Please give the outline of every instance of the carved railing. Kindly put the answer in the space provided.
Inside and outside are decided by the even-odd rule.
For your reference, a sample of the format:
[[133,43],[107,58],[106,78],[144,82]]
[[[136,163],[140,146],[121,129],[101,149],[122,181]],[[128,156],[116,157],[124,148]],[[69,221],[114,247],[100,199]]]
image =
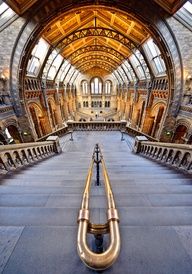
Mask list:
[[50,137],[48,141],[42,142],[30,143],[26,143],[10,145],[4,145],[0,146],[0,175],[5,174],[9,172],[36,162],[48,157],[56,153],[60,153],[61,151],[57,135],[53,137]]
[[137,130],[137,129],[127,126],[126,125],[125,132],[125,133],[129,134],[129,135],[134,137],[139,136],[143,136],[147,137],[148,140],[153,141],[157,141],[157,139],[155,139],[155,138],[148,135],[142,132]]
[[88,131],[110,131],[121,130],[122,126],[122,124],[120,121],[114,122],[97,121],[87,122],[82,122],[68,121],[67,123],[70,130]]
[[145,156],[154,160],[160,162],[164,164],[186,172],[187,173],[192,174],[192,145],[183,144],[163,143],[146,141],[142,141],[142,140],[138,141],[136,137],[136,139],[134,149],[135,152]]
[[50,136],[56,136],[54,135],[61,137],[69,132],[68,127],[66,124],[65,126],[64,126],[60,128],[55,131],[41,137],[42,138],[37,139],[37,141],[44,141]]

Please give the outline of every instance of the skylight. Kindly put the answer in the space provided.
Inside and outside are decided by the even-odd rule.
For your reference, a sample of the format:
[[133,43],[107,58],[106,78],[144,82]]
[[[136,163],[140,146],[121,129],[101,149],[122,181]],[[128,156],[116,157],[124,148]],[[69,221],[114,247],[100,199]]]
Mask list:
[[183,6],[186,10],[192,14],[192,5],[188,0]]
[[0,3],[0,16],[9,8],[7,4],[6,3],[2,3],[1,5]]

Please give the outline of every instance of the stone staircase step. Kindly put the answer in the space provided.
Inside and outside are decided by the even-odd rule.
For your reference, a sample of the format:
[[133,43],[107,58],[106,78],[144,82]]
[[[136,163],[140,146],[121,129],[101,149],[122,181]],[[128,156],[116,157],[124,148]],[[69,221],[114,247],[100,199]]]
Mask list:
[[[192,177],[178,172],[153,161],[132,153],[131,148],[133,141],[133,137],[125,136],[126,141],[120,141],[122,135],[118,132],[97,132],[74,132],[74,142],[69,140],[70,136],[61,137],[63,153],[44,161],[0,178],[0,273],[7,274],[46,274],[61,273],[68,274],[83,273],[88,274],[94,272],[85,267],[80,260],[76,252],[77,219],[88,169],[89,167],[94,145],[98,142],[102,149],[112,186],[116,203],[120,217],[121,251],[118,259],[112,267],[104,272],[114,274],[191,274],[192,260]],[[93,175],[93,183],[90,195],[91,223],[106,223],[106,201],[102,175],[101,178],[101,186],[95,186],[95,169]],[[88,245],[93,246],[93,237],[88,235]],[[104,235],[106,245],[110,236]]]

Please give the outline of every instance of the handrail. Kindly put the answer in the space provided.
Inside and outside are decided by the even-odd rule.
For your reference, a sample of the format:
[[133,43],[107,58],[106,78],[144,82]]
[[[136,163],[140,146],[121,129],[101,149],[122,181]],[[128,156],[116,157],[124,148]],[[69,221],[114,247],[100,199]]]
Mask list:
[[0,175],[5,174],[10,171],[15,170],[29,164],[31,164],[44,158],[50,157],[52,155],[56,153],[60,153],[61,152],[61,148],[59,142],[59,138],[56,136],[52,136],[47,139],[47,141],[42,142],[24,143],[8,145],[1,145],[0,148]]
[[[89,194],[91,185],[92,173],[95,160],[94,158],[94,154],[91,162],[87,177],[84,191],[82,201],[81,208],[79,212],[78,221],[79,225],[78,229],[77,242],[77,247],[78,253],[82,261],[90,268],[96,270],[103,270],[111,266],[116,260],[119,254],[120,250],[120,243],[119,220],[118,213],[116,208],[114,199],[113,194],[110,183],[109,178],[105,164],[100,148],[99,149],[100,155],[100,159],[102,167],[104,180],[106,194],[108,202],[108,217],[107,224],[91,224],[89,216]],[[90,250],[87,244],[86,237],[87,233],[99,234],[103,234],[109,232],[110,234],[110,244],[107,249],[107,250],[100,254],[94,252]]]
[[160,162],[166,165],[177,169],[190,174],[192,173],[192,145],[186,144],[167,143],[157,142],[152,142],[140,139],[139,141],[137,136],[136,136],[134,147],[134,151],[135,153],[139,153],[144,156],[150,158],[151,158],[156,161]]

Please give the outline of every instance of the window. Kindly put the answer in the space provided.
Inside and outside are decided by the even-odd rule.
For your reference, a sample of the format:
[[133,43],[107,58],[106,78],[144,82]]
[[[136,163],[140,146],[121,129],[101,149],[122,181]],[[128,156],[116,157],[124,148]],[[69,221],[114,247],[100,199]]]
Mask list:
[[65,68],[68,63],[68,62],[69,61],[65,60],[62,65],[57,75],[56,80],[56,81],[60,81],[58,82],[62,81],[62,76],[65,70]]
[[91,107],[94,108],[102,108],[102,102],[100,101],[92,101],[91,103]]
[[110,108],[110,101],[105,101],[105,108]]
[[122,67],[120,65],[117,70],[118,71],[120,75],[123,80],[123,84],[125,82],[128,82],[128,77],[125,73]]
[[70,70],[71,65],[67,60],[67,65],[65,67],[62,75],[61,78],[62,81],[67,82],[65,80],[67,76],[68,71]]
[[85,80],[83,80],[82,83],[82,92],[84,95],[88,94],[88,82]]
[[166,74],[166,69],[164,61],[161,56],[160,50],[159,49],[152,39],[149,39],[144,45],[144,50],[145,50],[150,62],[152,66],[153,72],[154,70],[155,75],[162,75]]
[[102,82],[100,78],[96,77],[92,79],[91,82],[91,94],[102,94]]
[[53,80],[54,79],[59,68],[63,60],[63,58],[60,54],[58,55],[56,56],[58,57],[55,57],[54,61],[52,61],[50,68],[49,67],[47,78],[51,80]]
[[14,11],[10,8],[9,7],[6,3],[2,3],[2,1],[0,1],[0,26],[2,26],[10,20],[12,20],[15,16],[16,15]]
[[113,73],[113,75],[114,75],[116,79],[118,79],[119,84],[123,82],[122,76],[121,78],[117,70],[116,69]]
[[80,72],[76,69],[76,70],[72,78],[71,77],[71,82],[75,82],[76,79]]
[[147,79],[150,79],[151,77],[148,67],[143,56],[139,50],[136,50],[135,53],[135,55],[139,61],[141,65],[142,71],[144,71],[144,74]]
[[131,82],[135,82],[137,81],[137,77],[133,69],[130,64],[126,59],[122,65],[125,69],[128,76]]
[[53,50],[49,56],[45,66],[43,70],[43,78],[47,78],[47,74],[49,71],[50,67],[52,64],[54,59],[55,59],[57,55],[57,51],[55,50]]
[[187,1],[183,6],[188,12],[192,14],[192,3],[189,2],[191,1]]
[[6,11],[9,9],[8,5],[6,3],[2,3],[1,5],[0,3],[0,16]]
[[139,79],[141,80],[146,78],[145,75],[144,71],[141,64],[138,59],[135,55],[131,55],[129,59],[130,59],[130,61],[136,72]]
[[65,78],[65,82],[70,83],[71,83],[71,78],[73,75],[75,68],[71,65],[69,69]]
[[45,40],[41,38],[38,43],[34,48],[32,52],[31,57],[28,63],[27,69],[27,73],[28,75],[37,76],[40,69],[46,56],[49,46],[47,42],[45,42]]
[[89,106],[88,101],[83,101],[83,107],[88,108]]
[[107,80],[105,83],[105,94],[111,94],[111,93],[112,89],[111,91],[112,87],[112,84],[110,80]]

